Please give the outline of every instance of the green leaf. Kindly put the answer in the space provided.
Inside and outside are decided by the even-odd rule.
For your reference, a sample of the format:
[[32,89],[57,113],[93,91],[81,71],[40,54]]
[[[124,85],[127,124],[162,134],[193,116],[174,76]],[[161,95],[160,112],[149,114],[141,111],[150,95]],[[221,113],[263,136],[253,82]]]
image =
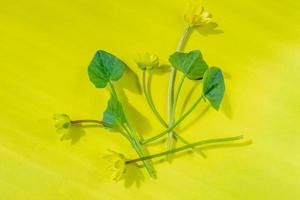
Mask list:
[[199,50],[195,50],[188,53],[178,52],[176,52],[169,57],[169,60],[173,67],[182,72],[191,80],[195,80],[203,78],[203,76],[208,66],[204,60],[200,51]]
[[119,59],[115,56],[109,53],[102,50],[98,50],[95,54],[91,62],[88,67],[88,74],[91,82],[98,88],[102,88],[106,87],[107,83],[110,81],[114,81],[119,80],[122,76],[125,69],[125,64]]
[[115,95],[111,95],[111,97],[108,102],[107,107],[103,114],[103,122],[107,123],[108,125],[112,127],[116,127],[118,124],[122,124],[126,122],[126,119],[121,102],[119,101]]
[[207,99],[208,99],[212,106],[217,110],[219,109],[220,105],[224,95],[225,89],[224,79],[222,73],[221,69],[220,69],[216,67],[211,67],[206,70],[203,81],[204,81],[203,86],[203,96]]

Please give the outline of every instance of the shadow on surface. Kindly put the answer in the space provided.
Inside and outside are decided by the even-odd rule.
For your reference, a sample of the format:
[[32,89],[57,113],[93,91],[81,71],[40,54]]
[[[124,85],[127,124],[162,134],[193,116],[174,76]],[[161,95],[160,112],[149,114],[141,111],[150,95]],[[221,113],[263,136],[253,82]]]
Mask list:
[[221,110],[225,115],[228,119],[232,119],[233,115],[232,105],[231,107],[230,98],[228,94],[227,96],[226,92],[222,102],[221,109]]
[[[188,104],[191,99],[191,97],[195,91],[198,86],[199,86],[199,82],[197,81],[195,81],[194,84],[185,98],[181,108],[180,110],[180,114],[181,116],[184,112],[185,110],[186,112],[187,106]],[[201,94],[201,92],[198,93]]]
[[204,26],[195,28],[196,31],[200,34],[204,36],[212,35],[221,34],[225,32],[223,31],[222,30],[218,28],[218,24],[213,22],[211,23],[210,23]]
[[133,126],[139,134],[143,135],[148,134],[151,130],[152,128],[150,123],[148,119],[134,106],[130,103],[124,91],[120,89],[116,88],[118,92],[118,94],[120,98],[125,111],[126,115]]
[[128,90],[132,92],[137,94],[141,94],[142,93],[141,88],[138,77],[127,65],[125,72],[125,73],[121,79],[117,82],[115,82],[117,92],[124,108],[126,115],[138,133],[142,135],[146,134],[150,132],[152,128],[150,123],[148,119],[131,103],[130,103],[124,90]]
[[[233,115],[233,110],[231,105],[230,96],[226,91],[226,88],[225,90],[225,94],[221,104],[221,112],[223,112],[228,119],[232,119]],[[223,72],[224,78],[226,80],[231,80],[232,78],[231,74],[227,72]]]
[[67,132],[62,134],[61,138],[60,139],[61,141],[70,140],[72,145],[76,144],[85,134],[86,136],[86,130],[84,129],[95,128],[99,128],[107,130],[109,132],[116,132],[114,133],[121,132],[115,128],[111,128],[105,127],[101,125],[95,124],[86,124],[88,125],[82,124],[73,124]]
[[136,73],[132,70],[125,64],[125,70],[123,75],[121,79],[116,82],[114,82],[118,88],[123,89],[129,90],[130,91],[136,94],[141,94],[142,92],[140,84],[139,79]]
[[154,68],[151,72],[151,74],[158,75],[162,75],[166,73],[169,73],[171,69],[171,66],[168,64],[163,64],[159,66],[160,67]]
[[[188,105],[190,101],[194,101],[196,100],[191,98],[194,93],[197,92],[196,90],[199,86],[201,83],[199,81],[195,81],[193,86],[192,87],[184,100],[183,104],[180,110],[180,115],[181,115],[186,112],[186,111],[190,108],[186,106]],[[194,124],[202,117],[205,115],[210,108],[210,107],[208,104],[202,111],[197,114],[197,117],[192,120],[190,120],[188,124],[183,127],[177,126],[178,132],[182,132],[189,128]],[[199,90],[199,95],[201,95],[201,93]],[[196,112],[196,110],[192,111],[195,112]]]
[[68,140],[70,140],[72,145],[76,144],[81,138],[83,136],[86,134],[84,129],[80,126],[71,126],[69,130],[67,131],[69,132],[64,133],[61,138],[61,141]]
[[124,176],[124,186],[127,188],[134,186],[136,186],[138,189],[141,185],[145,180],[145,178],[142,172],[140,167],[135,164],[129,164],[127,167],[126,172]]

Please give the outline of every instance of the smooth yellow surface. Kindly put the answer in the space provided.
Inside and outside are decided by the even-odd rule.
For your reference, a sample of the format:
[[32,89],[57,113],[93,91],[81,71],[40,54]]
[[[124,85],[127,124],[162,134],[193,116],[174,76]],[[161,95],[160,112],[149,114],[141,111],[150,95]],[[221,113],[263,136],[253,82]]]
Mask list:
[[[110,149],[125,153],[129,157],[135,157],[135,153],[126,141],[119,134],[96,128],[74,131],[80,138],[72,144],[68,141],[61,142],[53,127],[52,113],[68,113],[74,119],[91,118],[100,119],[108,98],[108,91],[95,89],[88,79],[87,67],[96,49],[103,49],[113,53],[122,59],[140,76],[140,71],[133,61],[137,54],[146,51],[156,53],[161,59],[161,64],[167,64],[168,57],[174,50],[184,27],[182,15],[187,2],[183,0],[149,1],[127,0],[79,0],[41,1],[35,0],[19,1],[1,1],[0,14],[0,194],[0,199],[9,200],[28,199],[32,200],[47,199],[104,199],[187,199],[191,200],[238,199],[298,199],[300,195],[300,133],[299,129],[300,117],[300,63],[299,59],[300,45],[300,2],[295,0],[276,1],[270,0],[226,0],[204,2],[208,10],[212,12],[222,31],[211,32],[207,35],[195,31],[192,35],[186,50],[200,49],[210,65],[220,66],[225,72],[227,90],[221,111],[217,112],[203,104],[178,128],[189,141],[242,134],[250,141],[242,145],[222,146],[204,149],[207,159],[193,154],[185,154],[176,158],[172,163],[157,163],[158,179],[152,180],[144,171],[118,183],[112,182],[106,172],[105,163],[101,157]],[[153,116],[146,104],[144,98],[133,85],[133,78],[127,78],[124,93],[128,96],[126,109],[135,127],[147,137],[163,129]],[[166,116],[166,96],[168,77],[167,73],[153,75],[152,93],[160,111]],[[149,148],[151,152],[157,152],[164,149],[164,145]],[[188,81],[183,94],[187,94],[194,83]],[[198,86],[193,93],[194,98],[202,92]],[[182,94],[180,101],[185,101]]]

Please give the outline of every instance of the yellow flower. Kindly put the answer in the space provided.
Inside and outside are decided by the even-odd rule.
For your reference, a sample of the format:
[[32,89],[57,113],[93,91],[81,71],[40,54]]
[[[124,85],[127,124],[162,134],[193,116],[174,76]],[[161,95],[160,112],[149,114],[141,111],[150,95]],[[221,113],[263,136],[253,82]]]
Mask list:
[[53,117],[53,118],[55,122],[56,131],[59,132],[65,132],[69,130],[71,126],[71,120],[69,116],[65,114],[55,114]]
[[159,59],[156,55],[148,53],[144,53],[142,56],[141,53],[138,57],[137,61],[136,62],[139,67],[143,70],[148,69],[152,69],[159,66]]
[[124,155],[113,151],[110,151],[110,154],[109,154],[105,156],[104,157],[105,160],[109,161],[109,169],[111,173],[111,178],[116,182],[120,180],[126,171],[126,159]]
[[184,19],[189,26],[193,27],[197,27],[206,25],[212,22],[212,16],[209,12],[205,10],[203,6],[197,5],[190,3],[188,6],[187,12],[185,13],[184,18]]

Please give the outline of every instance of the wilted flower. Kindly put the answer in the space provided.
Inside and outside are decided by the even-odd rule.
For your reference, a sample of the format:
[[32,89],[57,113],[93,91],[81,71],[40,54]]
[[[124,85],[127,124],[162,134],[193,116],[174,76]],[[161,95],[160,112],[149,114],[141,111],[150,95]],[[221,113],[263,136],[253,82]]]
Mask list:
[[109,166],[108,168],[111,173],[111,178],[116,182],[120,180],[124,174],[126,170],[126,159],[124,155],[113,151],[110,151],[110,154],[107,155],[103,157],[105,160],[109,161]]
[[71,126],[71,121],[70,117],[66,114],[55,114],[53,117],[53,118],[55,121],[55,125],[57,132],[65,132],[69,130]]
[[148,69],[152,69],[159,66],[159,59],[156,55],[148,53],[144,53],[142,56],[141,53],[138,57],[137,61],[136,62],[140,69],[141,68],[143,70]]
[[190,27],[194,27],[207,25],[207,24],[212,22],[212,16],[209,12],[205,10],[203,6],[193,4],[189,3],[188,8],[186,14],[185,12],[184,19]]

